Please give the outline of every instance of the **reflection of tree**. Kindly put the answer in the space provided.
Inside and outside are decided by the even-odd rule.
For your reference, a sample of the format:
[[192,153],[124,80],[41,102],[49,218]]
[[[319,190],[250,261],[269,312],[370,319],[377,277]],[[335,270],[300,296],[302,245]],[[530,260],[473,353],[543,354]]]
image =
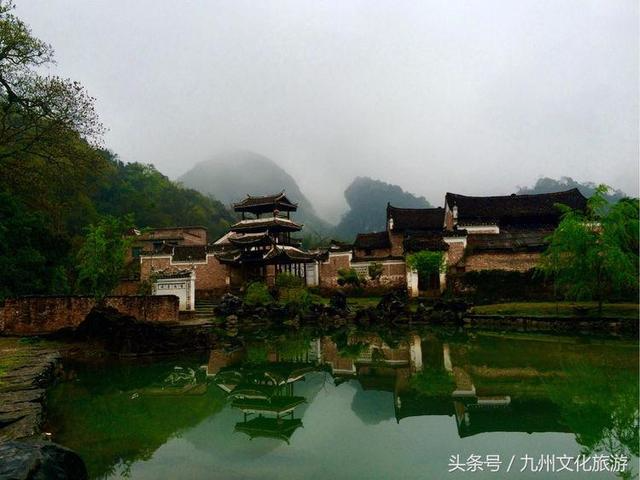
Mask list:
[[[101,366],[85,366],[77,370],[80,382],[65,382],[52,390],[48,404],[48,414],[51,424],[60,428],[53,432],[56,441],[78,452],[85,461],[91,478],[99,478],[114,475],[127,476],[131,465],[136,461],[149,459],[158,448],[172,438],[222,409],[225,397],[215,388],[206,388],[204,375],[197,375],[199,362],[180,362],[181,369],[175,369],[175,362],[155,360],[154,364],[112,364]],[[185,390],[182,386],[193,384],[189,371],[194,371],[200,388]],[[190,378],[178,379],[182,371]]]
[[450,395],[455,389],[455,381],[452,374],[442,368],[429,368],[427,367],[413,376],[410,381],[410,385],[419,395],[432,396],[439,396]]
[[562,381],[548,384],[549,397],[560,406],[562,419],[576,436],[576,440],[583,446],[582,453],[586,455],[600,454],[613,455],[623,455],[630,459],[638,456],[640,416],[638,407],[639,391],[637,380],[637,371],[622,367],[618,368],[604,367],[574,360],[564,368],[566,375]]

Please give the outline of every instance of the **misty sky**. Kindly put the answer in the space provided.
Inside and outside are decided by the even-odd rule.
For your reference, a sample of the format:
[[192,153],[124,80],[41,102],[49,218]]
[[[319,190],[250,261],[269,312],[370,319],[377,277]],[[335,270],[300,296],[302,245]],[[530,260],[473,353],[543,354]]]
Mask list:
[[239,148],[265,154],[287,169],[323,216],[334,221],[345,208],[343,191],[355,176],[364,175],[395,183],[440,205],[446,191],[471,194],[513,193],[517,185],[531,185],[540,175],[606,182],[629,193],[638,194],[639,128],[639,16],[637,0],[578,0],[306,1],[17,0],[17,14],[30,24],[36,36],[51,43],[56,51],[55,73],[81,81],[97,100],[98,110],[107,129],[104,143],[124,160],[152,163],[173,179],[218,151]]

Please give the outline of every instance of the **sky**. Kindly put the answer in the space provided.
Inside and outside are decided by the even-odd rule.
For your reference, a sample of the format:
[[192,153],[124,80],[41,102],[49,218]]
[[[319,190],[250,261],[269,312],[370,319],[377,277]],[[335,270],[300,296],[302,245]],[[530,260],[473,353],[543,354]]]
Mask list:
[[34,34],[54,46],[57,62],[50,72],[80,81],[97,100],[98,113],[108,130],[103,143],[126,161],[151,163],[174,180],[196,163],[228,149],[250,150],[269,157],[291,174],[322,216],[335,222],[346,208],[343,192],[355,176],[368,176],[398,185],[441,206],[445,191],[474,195],[509,194],[543,176],[570,176],[581,181],[603,182],[637,196],[639,160],[639,15],[638,0],[443,0],[439,1],[205,0],[16,0],[16,13],[31,26]]

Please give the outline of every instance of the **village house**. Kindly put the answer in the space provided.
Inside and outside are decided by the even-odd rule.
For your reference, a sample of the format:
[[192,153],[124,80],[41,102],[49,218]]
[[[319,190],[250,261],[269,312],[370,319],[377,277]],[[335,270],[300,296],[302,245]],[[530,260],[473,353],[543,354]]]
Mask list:
[[528,195],[518,195],[482,197],[473,197],[449,193],[445,197],[445,232],[465,232],[458,240],[445,236],[445,240],[451,247],[456,241],[459,245],[455,255],[449,255],[448,262],[449,268],[459,272],[490,270],[528,271],[538,264],[542,252],[546,247],[546,239],[558,225],[562,212],[556,205],[561,204],[574,209],[585,210],[587,201],[577,188],[562,192]]
[[[384,268],[379,282],[384,285],[406,285],[410,295],[415,296],[422,292],[436,292],[445,289],[447,274],[483,270],[529,271],[536,266],[546,245],[546,239],[559,223],[561,211],[556,204],[562,204],[575,209],[586,209],[586,199],[576,188],[563,192],[543,194],[473,197],[450,193],[445,195],[445,207],[417,209],[386,206],[387,227],[384,232],[359,233],[350,249],[345,245],[332,244],[320,269],[320,284],[329,287],[337,285],[337,270],[353,268],[364,278],[368,278],[368,266],[378,261]],[[406,267],[406,255],[423,250],[444,252],[445,271],[433,275],[421,285],[417,274]]]

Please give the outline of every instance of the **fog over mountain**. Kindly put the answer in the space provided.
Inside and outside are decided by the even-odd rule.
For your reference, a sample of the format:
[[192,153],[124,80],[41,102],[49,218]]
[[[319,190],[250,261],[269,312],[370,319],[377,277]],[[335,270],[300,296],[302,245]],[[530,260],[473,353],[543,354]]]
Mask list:
[[18,0],[16,12],[41,38],[55,46],[57,65],[49,73],[78,79],[97,100],[98,113],[109,130],[103,142],[123,160],[151,163],[174,180],[215,153],[231,149],[251,150],[272,159],[292,176],[320,215],[336,223],[347,209],[343,192],[356,176],[368,176],[396,184],[438,206],[447,190],[471,195],[512,193],[520,185],[531,185],[541,176],[608,183],[632,195],[638,195],[639,91],[639,9],[637,0],[487,0],[482,2],[421,0],[398,2],[361,0],[195,1],[141,0],[132,1]]
[[247,194],[254,195],[271,194],[284,190],[291,201],[298,203],[298,210],[294,218],[305,225],[305,233],[315,231],[323,234],[328,231],[329,225],[317,215],[314,208],[292,177],[272,160],[256,153],[245,151],[231,151],[212,156],[209,160],[197,164],[178,179],[181,183],[202,193],[213,195],[224,204],[228,206],[245,198]]

